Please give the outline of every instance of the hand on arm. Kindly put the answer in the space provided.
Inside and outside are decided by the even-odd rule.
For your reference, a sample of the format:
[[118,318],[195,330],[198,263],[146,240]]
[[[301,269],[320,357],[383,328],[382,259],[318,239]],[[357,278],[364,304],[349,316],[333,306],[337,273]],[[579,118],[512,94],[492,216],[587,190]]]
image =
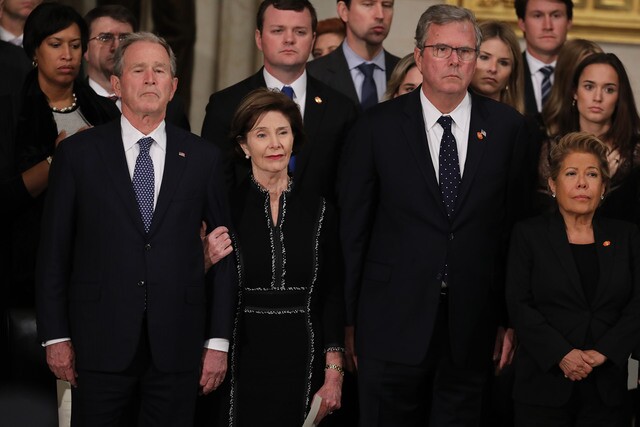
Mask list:
[[203,353],[201,378],[199,383],[202,388],[202,393],[207,394],[217,389],[223,383],[227,370],[227,352],[205,348]]
[[72,386],[77,387],[77,373],[75,369],[75,353],[71,341],[64,341],[46,346],[46,359],[49,367],[56,377],[62,380],[68,381]]
[[206,272],[214,265],[232,252],[233,248],[227,227],[222,226],[216,227],[209,235],[205,235],[206,231],[206,225],[204,221],[201,230],[201,236],[203,245],[205,265],[204,267]]
[[[341,407],[341,393],[344,373],[332,367],[325,369],[325,380],[323,385],[316,394],[322,398],[321,406],[315,421],[317,425],[325,417]],[[343,367],[343,362],[342,353],[338,352],[326,352],[326,366]]]

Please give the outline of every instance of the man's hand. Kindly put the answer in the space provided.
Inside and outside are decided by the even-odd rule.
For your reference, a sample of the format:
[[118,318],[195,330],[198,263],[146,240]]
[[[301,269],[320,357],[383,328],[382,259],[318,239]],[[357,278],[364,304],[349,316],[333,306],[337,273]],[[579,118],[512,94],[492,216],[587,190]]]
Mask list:
[[222,383],[225,377],[227,370],[227,352],[209,349],[205,348],[203,353],[201,378],[199,383],[202,388],[202,393],[205,395],[217,389]]
[[75,370],[75,353],[71,341],[64,341],[46,346],[46,359],[49,367],[56,377],[62,380],[68,381],[72,386],[77,387],[77,374]]
[[573,349],[563,357],[559,364],[560,368],[564,373],[564,377],[572,381],[578,381],[584,379],[591,373],[592,369],[591,364],[597,362],[587,354],[582,351],[577,349]]
[[206,229],[206,224],[203,222],[201,230],[201,236],[203,245],[205,264],[205,272],[209,270],[209,268],[231,253],[233,249],[231,240],[227,228],[223,226],[220,226],[214,229],[209,235],[205,235]]
[[599,366],[603,364],[607,361],[607,357],[595,350],[585,350],[583,353],[593,360],[593,362],[588,364],[593,368],[594,368]]
[[355,330],[354,326],[345,326],[345,368],[350,372],[356,373],[357,368],[357,357],[355,349]]
[[499,374],[505,366],[510,365],[512,362],[516,347],[516,338],[514,328],[508,328],[498,327],[494,349],[493,358],[496,374]]

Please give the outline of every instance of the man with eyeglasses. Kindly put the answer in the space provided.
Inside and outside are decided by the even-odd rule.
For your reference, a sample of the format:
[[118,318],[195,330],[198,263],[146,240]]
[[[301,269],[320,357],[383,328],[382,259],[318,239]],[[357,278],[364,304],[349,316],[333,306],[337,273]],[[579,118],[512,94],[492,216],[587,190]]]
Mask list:
[[[483,386],[491,366],[498,324],[506,322],[503,286],[503,270],[507,237],[518,203],[526,137],[523,116],[506,105],[467,91],[474,72],[481,34],[472,11],[442,3],[431,7],[421,16],[416,31],[415,62],[424,79],[420,89],[368,109],[355,126],[342,159],[339,196],[341,219],[341,237],[345,262],[345,295],[347,311],[347,355],[353,355],[358,368],[361,426],[479,426]],[[511,355],[510,342],[499,340],[503,366]]]
[[[88,84],[98,95],[112,99],[121,110],[121,100],[116,96],[111,84],[111,76],[113,72],[115,50],[126,37],[138,30],[138,22],[130,10],[123,6],[117,5],[103,5],[90,10],[85,16],[85,20],[89,29],[89,40],[84,58],[87,65],[86,71]],[[185,113],[184,104],[180,97],[175,96],[168,104],[166,120],[190,132],[190,125]]]

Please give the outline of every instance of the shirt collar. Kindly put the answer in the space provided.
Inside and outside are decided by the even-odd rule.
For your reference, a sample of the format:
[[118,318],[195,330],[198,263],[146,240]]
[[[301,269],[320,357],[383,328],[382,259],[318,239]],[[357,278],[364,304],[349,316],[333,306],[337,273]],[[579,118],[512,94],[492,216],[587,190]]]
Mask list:
[[357,67],[364,62],[367,63],[374,63],[380,70],[386,71],[386,66],[385,62],[384,49],[381,49],[379,53],[370,61],[363,58],[350,48],[346,40],[342,43],[342,47],[349,69],[352,70]]
[[420,97],[426,129],[431,129],[436,124],[438,119],[443,115],[447,115],[451,117],[454,123],[458,126],[463,126],[463,124],[467,122],[470,116],[471,104],[471,97],[468,91],[462,101],[458,104],[454,110],[447,114],[440,112],[430,101],[423,92],[421,88],[416,88],[416,90],[420,90]]
[[106,91],[101,85],[94,80],[89,77],[88,82],[89,86],[93,89],[96,94],[103,97],[110,97],[115,95],[115,93]]
[[[290,84],[286,85],[292,87],[295,99],[299,99],[306,95],[307,79],[306,68],[300,77]],[[263,68],[263,75],[267,88],[272,89],[276,89],[281,90],[285,84],[269,73],[266,68]]]
[[540,69],[546,66],[551,66],[555,68],[557,60],[556,62],[554,59],[554,61],[548,64],[545,63],[534,57],[527,51],[526,51],[525,55],[531,74],[534,74],[540,71]]
[[165,121],[163,120],[153,131],[146,135],[141,132],[132,125],[124,115],[121,115],[121,129],[123,142],[125,151],[127,151],[133,147],[141,138],[148,137],[153,138],[157,145],[164,151],[166,151],[166,140]]
[[17,40],[21,41],[20,42],[19,46],[22,46],[23,34],[17,36],[5,29],[4,27],[0,26],[0,40],[6,41],[15,44],[13,41],[17,39]]

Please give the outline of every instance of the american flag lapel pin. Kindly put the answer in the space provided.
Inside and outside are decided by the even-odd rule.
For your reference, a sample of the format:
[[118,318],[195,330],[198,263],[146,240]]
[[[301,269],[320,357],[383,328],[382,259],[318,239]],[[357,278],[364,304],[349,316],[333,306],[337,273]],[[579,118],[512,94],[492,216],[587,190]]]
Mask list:
[[478,131],[476,135],[479,140],[483,140],[486,136],[486,132],[483,128],[482,130]]
[[179,151],[178,154],[181,157],[186,158],[186,156],[185,152]]

